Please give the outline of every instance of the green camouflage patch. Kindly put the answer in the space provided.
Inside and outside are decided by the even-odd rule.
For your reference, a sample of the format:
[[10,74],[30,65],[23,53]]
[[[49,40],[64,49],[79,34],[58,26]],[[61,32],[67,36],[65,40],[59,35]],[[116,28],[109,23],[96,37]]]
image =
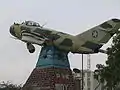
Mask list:
[[63,40],[60,44],[60,45],[67,46],[71,47],[73,44],[72,40],[67,38]]
[[105,22],[99,26],[106,29],[109,28],[113,28],[112,25],[108,24],[110,23]]

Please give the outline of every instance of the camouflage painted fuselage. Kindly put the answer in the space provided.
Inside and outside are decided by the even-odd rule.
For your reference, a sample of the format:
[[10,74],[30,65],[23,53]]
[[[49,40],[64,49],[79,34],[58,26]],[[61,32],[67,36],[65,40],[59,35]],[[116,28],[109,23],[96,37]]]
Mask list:
[[10,31],[12,35],[16,37],[22,41],[27,42],[34,44],[41,45],[39,46],[48,45],[53,45],[59,49],[62,50],[69,52],[76,53],[82,53],[86,54],[91,53],[98,53],[100,48],[106,43],[107,43],[110,38],[117,32],[120,27],[120,20],[118,19],[111,19],[87,31],[82,33],[75,36],[61,32],[59,32],[55,30],[50,29],[41,27],[42,26],[34,26],[22,24],[15,24],[11,26]]
[[[81,50],[79,49],[85,48],[80,46],[84,44],[84,40],[80,40],[80,39],[72,35],[61,32],[60,32],[53,30],[45,28],[39,27],[29,26],[22,24],[19,25],[14,25],[14,29],[18,30],[19,34],[16,34],[17,37],[21,37],[19,39],[25,42],[30,42],[28,43],[36,44],[41,46],[46,45],[53,45],[57,47],[59,49],[69,52],[69,51],[74,52],[83,52],[78,50]],[[88,48],[87,52],[89,50]]]

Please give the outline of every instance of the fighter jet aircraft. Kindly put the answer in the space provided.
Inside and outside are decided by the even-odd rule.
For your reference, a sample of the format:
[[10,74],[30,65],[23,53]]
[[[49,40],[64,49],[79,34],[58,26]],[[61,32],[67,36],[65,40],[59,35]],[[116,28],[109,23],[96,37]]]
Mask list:
[[96,26],[80,34],[73,36],[75,35],[72,35],[62,32],[47,28],[45,28],[38,23],[33,21],[26,21],[20,24],[16,23],[10,26],[10,32],[13,36],[22,41],[25,42],[30,53],[33,53],[35,51],[35,47],[32,45],[35,44],[42,46],[47,45],[52,45],[61,50],[63,50],[67,52],[77,53],[82,54],[92,54],[96,53],[101,52],[105,53],[104,50],[101,50],[101,47],[108,42],[111,37],[117,32],[120,27],[120,19],[111,19],[109,20],[104,22],[99,25]]

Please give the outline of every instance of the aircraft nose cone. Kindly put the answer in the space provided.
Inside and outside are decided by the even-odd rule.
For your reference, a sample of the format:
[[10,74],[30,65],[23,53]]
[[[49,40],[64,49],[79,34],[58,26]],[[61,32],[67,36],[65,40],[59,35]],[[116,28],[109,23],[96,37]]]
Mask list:
[[14,36],[16,36],[14,29],[14,27],[12,25],[10,28],[10,34]]

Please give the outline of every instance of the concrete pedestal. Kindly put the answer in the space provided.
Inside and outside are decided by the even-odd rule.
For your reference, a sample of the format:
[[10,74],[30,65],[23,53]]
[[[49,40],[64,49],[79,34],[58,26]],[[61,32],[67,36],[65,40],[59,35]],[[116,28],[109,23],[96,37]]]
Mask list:
[[38,60],[38,61],[35,68],[32,72],[28,79],[23,87],[23,90],[74,90],[74,81],[71,69],[70,70],[70,65],[68,59],[68,53],[66,52],[61,51],[56,48],[52,46],[46,46],[42,47]]

